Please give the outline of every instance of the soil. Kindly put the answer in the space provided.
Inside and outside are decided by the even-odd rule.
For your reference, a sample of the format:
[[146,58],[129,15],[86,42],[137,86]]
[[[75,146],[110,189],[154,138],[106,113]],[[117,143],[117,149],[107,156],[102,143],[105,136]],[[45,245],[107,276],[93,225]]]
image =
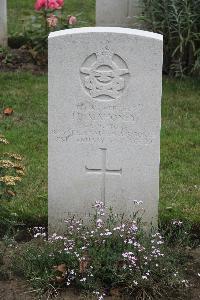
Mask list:
[[[25,280],[23,280],[12,273],[11,268],[12,260],[11,260],[13,249],[5,246],[4,242],[0,242],[0,252],[5,254],[0,256],[0,300],[39,300],[37,294]],[[159,299],[162,300],[200,300],[200,277],[198,273],[200,274],[200,247],[194,249],[187,249],[187,254],[188,260],[185,269],[186,278],[189,283],[189,287],[181,290],[172,291],[166,296]],[[76,300],[83,299],[76,291],[69,289],[58,295],[55,299],[64,300]],[[45,293],[40,300],[44,300],[51,299],[51,295]],[[119,297],[106,297],[106,300],[110,300],[119,299]],[[130,299],[135,300],[131,297]],[[89,298],[92,299],[97,299],[95,298]]]
[[0,53],[0,72],[14,71],[18,71],[22,70],[25,71],[29,71],[34,74],[42,74],[47,73],[47,58],[45,57],[38,58],[37,61],[33,59],[33,57],[30,51],[24,47],[22,47],[18,49],[9,49]]

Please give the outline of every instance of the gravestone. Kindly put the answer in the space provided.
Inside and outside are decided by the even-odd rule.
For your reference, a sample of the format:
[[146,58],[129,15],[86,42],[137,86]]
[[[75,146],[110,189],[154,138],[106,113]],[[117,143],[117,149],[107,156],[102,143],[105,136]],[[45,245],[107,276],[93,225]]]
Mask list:
[[109,26],[130,27],[139,27],[139,23],[138,17],[141,13],[142,12],[141,5],[141,0],[96,0],[96,26]]
[[7,0],[0,0],[0,46],[5,46],[3,47],[7,46]]
[[51,33],[49,37],[49,164],[49,227],[51,232],[55,230],[59,231],[64,227],[63,220],[73,215],[87,218],[95,201],[103,201],[107,207],[112,207],[115,212],[130,215],[136,209],[134,200],[143,201],[144,212],[144,221],[148,224],[152,222],[156,223],[158,206],[159,190],[160,131],[161,90],[162,68],[162,36],[154,33],[131,29],[95,27],[97,28],[78,28]]

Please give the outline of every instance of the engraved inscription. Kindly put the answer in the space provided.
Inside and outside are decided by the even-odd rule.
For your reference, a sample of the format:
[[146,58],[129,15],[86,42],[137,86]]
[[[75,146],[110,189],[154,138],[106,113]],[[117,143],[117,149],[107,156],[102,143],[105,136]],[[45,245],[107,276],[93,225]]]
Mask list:
[[119,55],[113,53],[107,48],[92,54],[88,57],[86,59],[83,63],[80,70],[80,74],[83,86],[88,95],[89,95],[94,99],[100,101],[111,101],[119,98],[126,87],[128,78],[130,76],[127,64]]
[[107,149],[105,148],[100,148],[100,149],[102,152],[102,168],[100,169],[91,169],[87,168],[87,165],[85,168],[87,173],[90,174],[98,174],[102,175],[101,192],[101,200],[105,205],[106,189],[106,175],[122,175],[122,169],[114,170],[107,169],[106,164],[107,166],[106,157],[107,159],[106,153]]
[[96,104],[90,103],[80,103],[76,105],[76,109],[73,112],[73,120],[79,123],[82,122],[82,124],[90,126],[92,122],[103,122],[101,121],[108,123],[108,122],[112,123],[117,122],[128,122],[135,123],[138,118],[140,113],[142,109],[142,105],[138,104],[139,105],[133,105],[131,108],[127,106],[119,105],[105,105],[107,106],[102,105],[98,107],[97,106]]
[[[125,142],[129,144],[140,145],[150,145],[155,139],[154,133],[145,127],[139,129],[137,124],[141,117],[143,106],[142,104],[136,104],[131,107],[120,104],[113,103],[85,102],[78,102],[75,106],[70,119],[63,130],[52,130],[52,134],[59,143],[74,142],[81,144],[98,144],[98,147],[103,147],[108,144],[116,144]],[[65,116],[60,115],[61,119],[65,119]]]
[[52,133],[56,138],[59,143],[64,143],[69,141],[73,138],[77,143],[88,143],[92,144],[97,143],[101,144],[106,143],[122,143],[123,141],[127,141],[131,144],[138,145],[148,145],[152,143],[155,137],[149,132],[138,131],[134,131],[126,126],[122,127],[118,127],[117,125],[112,126],[112,124],[109,128],[102,126],[102,129],[88,128],[80,128],[72,129],[74,128],[69,128],[63,132],[57,132],[56,130]]

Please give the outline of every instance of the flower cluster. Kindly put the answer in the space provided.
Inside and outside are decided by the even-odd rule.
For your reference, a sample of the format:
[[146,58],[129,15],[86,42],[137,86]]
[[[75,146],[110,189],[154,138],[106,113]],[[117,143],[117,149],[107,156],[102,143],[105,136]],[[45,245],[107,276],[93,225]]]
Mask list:
[[[0,183],[1,191],[0,198],[3,198],[8,199],[14,196],[15,196],[15,192],[14,187],[18,182],[21,182],[22,178],[25,174],[25,168],[22,163],[22,158],[19,154],[13,153],[5,152],[0,154]],[[5,144],[5,145],[9,144],[9,143],[2,135],[0,138],[0,142]]]
[[4,155],[5,156],[12,158],[19,161],[22,161],[22,157],[18,154],[14,153],[5,152]]
[[100,201],[96,201],[94,207],[98,216],[104,216],[105,214],[105,207],[104,203]]
[[21,181],[21,177],[17,176],[3,176],[1,177],[0,178],[0,182],[6,183],[4,184],[8,186],[13,186],[17,184],[15,183]]
[[[141,230],[141,224],[135,219],[125,219],[121,216],[116,215],[108,211],[103,202],[96,202],[93,207],[95,209],[95,213],[90,222],[83,223],[82,220],[78,220],[74,217],[65,220],[66,229],[64,235],[53,234],[49,239],[47,243],[52,245],[52,252],[48,253],[48,257],[52,263],[53,268],[56,271],[54,280],[56,284],[62,283],[68,286],[77,284],[85,290],[92,290],[98,299],[104,299],[104,296],[109,295],[113,286],[123,286],[125,290],[132,294],[145,287],[149,292],[155,282],[156,289],[159,281],[162,277],[169,284],[174,284],[175,281],[183,285],[184,281],[179,280],[179,273],[173,265],[167,266],[167,257],[164,253],[164,240],[160,233],[156,232],[152,234],[146,233]],[[44,230],[40,228],[35,231],[35,237],[44,236]],[[55,267],[54,261],[61,263]]]
[[14,169],[17,171],[15,172],[21,175],[24,175],[25,167],[22,165],[18,163],[16,163],[10,160],[6,160],[2,159],[1,161],[0,159],[0,168],[9,169]]
[[[44,17],[49,28],[52,29],[57,28],[60,20],[61,22],[62,20],[62,15],[60,11],[60,14],[56,14],[55,12],[62,9],[64,4],[64,0],[36,0],[35,5],[35,10],[37,11],[41,11],[44,13]],[[77,19],[75,16],[71,15],[70,15],[65,19],[65,23],[72,26],[76,24],[77,23]]]
[[175,220],[171,223],[174,225],[178,227],[181,227],[183,223],[183,222],[179,220]]
[[35,16],[31,20],[32,24],[26,27],[27,36],[29,37],[27,45],[34,60],[37,64],[42,65],[47,64],[48,60],[48,36],[52,31],[56,31],[68,29],[76,25],[77,23],[77,18],[69,13],[65,14],[66,10],[63,8],[64,4],[64,0],[35,0],[35,6],[34,4],[35,12]]
[[58,23],[58,19],[54,14],[50,14],[49,18],[48,16],[47,18],[47,22],[49,27],[56,27]]
[[39,11],[39,10],[43,9],[47,9],[54,10],[60,9],[62,8],[64,4],[64,0],[36,0],[35,5],[35,10]]
[[67,18],[67,23],[70,25],[76,25],[77,21],[77,18],[75,16],[71,15],[70,14]]
[[46,238],[47,234],[46,233],[46,228],[40,226],[38,227],[34,227],[33,230],[34,238],[38,238],[38,237],[42,238]]
[[0,135],[0,143],[5,144],[5,145],[9,144],[8,140],[2,135]]

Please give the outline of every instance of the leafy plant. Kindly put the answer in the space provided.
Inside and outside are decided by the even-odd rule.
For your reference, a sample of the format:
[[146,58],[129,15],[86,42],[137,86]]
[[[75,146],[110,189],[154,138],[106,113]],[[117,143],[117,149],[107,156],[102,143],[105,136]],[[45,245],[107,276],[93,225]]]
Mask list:
[[0,47],[0,59],[1,63],[8,64],[8,63],[12,63],[13,57],[12,55],[7,48],[4,48]]
[[76,24],[77,20],[75,16],[64,16],[63,9],[64,1],[58,0],[48,0],[50,1],[36,0],[35,5],[36,15],[32,16],[31,20],[26,27],[25,34],[27,42],[27,46],[32,56],[36,63],[41,64],[47,64],[47,42],[49,33],[57,30],[66,29]]
[[186,74],[200,74],[200,13],[199,15],[200,0],[142,0],[144,14],[142,18],[145,22],[148,29],[162,34],[164,35],[164,71],[167,73],[173,74],[177,76],[182,76]]
[[[13,261],[13,267],[16,273],[25,277],[29,280],[35,289],[42,291],[50,290],[53,293],[60,288],[75,287],[87,293],[91,293],[96,295],[98,299],[103,299],[105,295],[126,295],[130,296],[134,295],[138,299],[159,299],[169,289],[177,288],[179,286],[184,286],[188,281],[181,279],[181,273],[177,269],[178,263],[183,264],[183,259],[179,252],[172,250],[165,246],[164,240],[159,232],[145,233],[142,229],[141,225],[136,215],[131,219],[128,220],[113,214],[112,210],[106,211],[102,202],[96,202],[95,207],[96,212],[90,221],[89,225],[84,225],[82,221],[72,218],[65,221],[66,227],[66,232],[62,235],[53,234],[49,237],[48,241],[36,240],[20,249],[20,256],[16,254]],[[41,228],[34,228],[35,232],[35,238],[45,238],[45,229]]]

